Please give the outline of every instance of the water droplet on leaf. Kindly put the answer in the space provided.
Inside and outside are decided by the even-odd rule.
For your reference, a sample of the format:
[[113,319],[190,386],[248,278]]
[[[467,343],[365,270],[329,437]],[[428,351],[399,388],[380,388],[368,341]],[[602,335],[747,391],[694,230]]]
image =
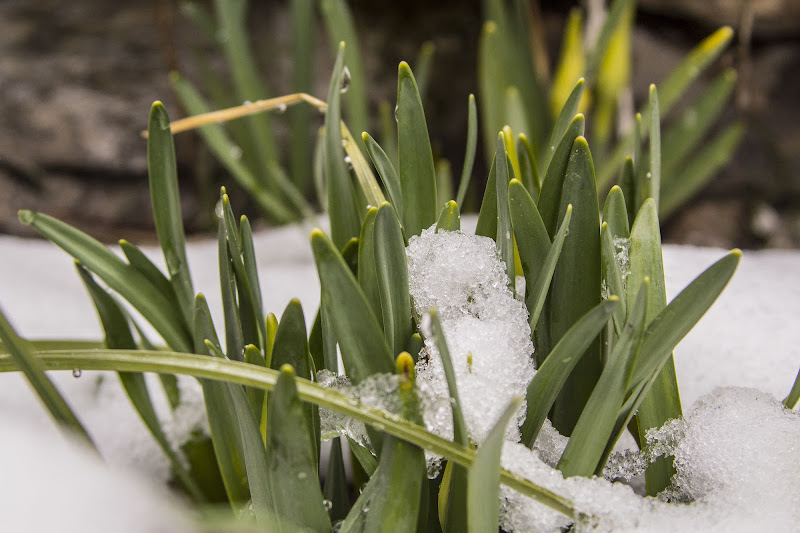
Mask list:
[[73,369],[72,372],[73,377],[76,378],[80,378],[82,375],[82,371],[79,369]]

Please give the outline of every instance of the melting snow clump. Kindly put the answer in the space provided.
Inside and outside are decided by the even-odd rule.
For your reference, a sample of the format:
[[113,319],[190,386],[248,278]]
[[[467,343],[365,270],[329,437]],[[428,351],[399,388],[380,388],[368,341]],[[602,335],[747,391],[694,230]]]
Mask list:
[[[618,454],[606,470],[606,477],[622,478],[644,469],[650,461],[661,455],[674,455],[677,472],[672,486],[656,498],[644,498],[635,494],[630,486],[600,478],[565,478],[540,458],[541,454],[511,442],[505,443],[501,462],[503,467],[573,501],[577,509],[592,517],[574,524],[574,531],[663,533],[721,531],[742,533],[762,530],[767,525],[771,531],[796,531],[800,518],[800,455],[797,445],[800,440],[800,413],[786,409],[772,395],[748,388],[719,388],[696,403],[683,420],[675,420],[650,433],[643,453]],[[572,520],[501,485],[500,519],[503,530],[519,532],[557,532],[571,524]],[[537,440],[537,447],[546,444]]]
[[[398,394],[399,382],[399,376],[390,374],[373,374],[354,387],[346,376],[339,376],[328,370],[322,370],[317,373],[317,382],[322,386],[335,389],[353,397],[353,402],[371,406],[392,413],[398,413],[401,407]],[[347,436],[369,449],[372,450],[364,423],[341,413],[321,408],[319,410],[321,430],[321,437],[325,440],[338,436]]]
[[[419,236],[410,238],[407,251],[410,291],[418,319],[425,325],[424,316],[434,307],[438,312],[454,368],[459,398],[470,438],[478,444],[484,440],[513,396],[525,396],[526,389],[535,372],[531,356],[533,352],[526,308],[509,289],[505,268],[492,239],[458,232],[441,231],[437,234],[432,226]],[[441,358],[430,334],[424,326],[425,344],[416,367],[418,385],[423,406],[423,418],[428,429],[442,437],[453,439],[451,402]],[[508,437],[518,441],[518,427],[524,419],[525,406],[523,401],[514,423],[509,425]]]

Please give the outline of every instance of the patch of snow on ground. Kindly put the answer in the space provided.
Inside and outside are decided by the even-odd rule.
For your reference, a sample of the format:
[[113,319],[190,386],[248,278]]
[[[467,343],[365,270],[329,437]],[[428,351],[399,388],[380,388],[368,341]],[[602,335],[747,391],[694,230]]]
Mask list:
[[136,473],[118,468],[111,468],[80,444],[55,432],[43,432],[35,426],[0,411],[0,427],[4,428],[0,442],[0,470],[2,477],[0,484],[0,530],[10,532],[41,532],[80,533],[95,532],[144,533],[189,532],[193,530],[187,511],[162,487],[157,487]]

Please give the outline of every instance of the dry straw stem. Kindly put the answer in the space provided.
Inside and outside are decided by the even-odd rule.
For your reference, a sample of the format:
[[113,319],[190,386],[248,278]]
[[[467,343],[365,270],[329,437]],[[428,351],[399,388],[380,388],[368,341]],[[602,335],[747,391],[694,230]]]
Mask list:
[[[293,94],[252,102],[245,103],[241,105],[185,118],[170,123],[171,132],[175,134],[195,129],[208,124],[224,122],[255,114],[266,111],[278,109],[285,110],[285,108],[305,101],[323,113],[327,108],[327,103],[306,93],[295,93]],[[145,130],[140,133],[143,138],[148,138],[148,132]]]

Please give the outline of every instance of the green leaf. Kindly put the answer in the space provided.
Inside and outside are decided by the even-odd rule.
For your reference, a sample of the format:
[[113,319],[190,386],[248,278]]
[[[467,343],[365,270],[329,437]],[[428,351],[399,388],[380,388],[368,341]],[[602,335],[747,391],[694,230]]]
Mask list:
[[260,347],[263,352],[266,353],[267,332],[266,325],[266,320],[264,315],[262,297],[252,231],[248,218],[242,215],[240,222],[241,255],[244,274],[248,282],[250,299],[252,303],[253,311],[261,342]]
[[415,332],[410,338],[407,344],[406,351],[411,354],[415,362],[418,360],[418,356],[424,345],[424,343],[420,334]]
[[[314,0],[292,0],[290,4],[291,14],[292,54],[293,63],[292,84],[292,92],[299,93],[313,93],[313,69],[314,57],[313,48],[315,35],[314,20]],[[309,159],[309,152],[312,110],[309,106],[299,105],[294,107],[289,111],[290,129],[289,141],[290,145],[290,173],[294,178],[300,191],[307,191],[311,183],[312,171],[312,163]]]
[[405,350],[407,341],[412,334],[412,314],[409,290],[406,249],[402,230],[396,213],[389,203],[383,203],[378,209],[374,227],[375,237],[374,254],[384,335],[392,354],[398,354]]
[[[250,499],[250,492],[244,462],[244,454],[242,438],[239,427],[237,411],[231,394],[238,385],[222,383],[207,379],[201,379],[200,383],[202,387],[214,452],[228,499],[235,506]],[[219,351],[219,342],[212,321],[210,311],[204,296],[200,292],[195,299],[194,326],[194,352],[207,355],[212,351]],[[216,362],[226,362],[225,358],[216,354]],[[258,367],[248,364],[247,368],[254,369]],[[142,354],[138,350],[135,354]]]
[[483,533],[497,530],[499,526],[499,497],[500,463],[505,431],[510,419],[518,409],[522,399],[517,397],[510,402],[484,442],[478,449],[474,462],[469,471],[468,486],[468,521],[470,533]]
[[226,236],[226,224],[225,217],[221,217],[219,221],[218,234],[218,258],[224,322],[225,328],[226,352],[229,358],[241,361],[243,357],[244,345],[245,345],[236,297],[236,284],[232,267],[230,253]]
[[[607,222],[603,222],[601,229],[601,271],[605,292],[604,297],[613,295],[621,298],[620,303],[615,310],[613,318],[614,332],[617,337],[621,335],[627,316],[626,295],[625,284],[617,254],[618,254],[617,248],[614,242],[614,238]],[[608,338],[607,342],[613,345],[613,340]]]
[[300,530],[329,531],[331,527],[329,516],[323,504],[323,497],[318,478],[316,449],[311,436],[313,429],[307,418],[307,405],[302,403],[297,393],[294,369],[289,365],[282,365],[275,389],[270,395],[266,449],[266,456],[274,508],[278,511],[281,521],[281,530],[292,531]]
[[608,224],[611,235],[615,238],[630,238],[630,225],[627,213],[626,198],[620,186],[613,186],[607,196],[604,204],[602,217],[603,221]]
[[[105,370],[139,372],[148,372],[191,375],[208,381],[214,380],[273,390],[279,375],[277,371],[237,362],[178,352],[155,351],[104,350],[100,349],[88,352],[84,350],[39,352],[35,353],[48,370],[80,368],[87,370]],[[460,446],[428,432],[416,422],[411,422],[372,407],[353,404],[351,396],[298,378],[296,383],[300,399],[360,420],[374,427],[382,427],[382,431],[468,467],[474,462],[475,451]],[[584,514],[575,509],[573,502],[535,484],[503,470],[501,474],[501,482],[507,486],[542,503],[563,514],[576,520],[587,519]],[[17,371],[18,367],[9,355],[0,355],[0,372]]]
[[551,246],[551,241],[534,201],[524,185],[519,180],[513,179],[509,184],[508,194],[509,202],[509,208],[515,240],[526,283],[526,301],[532,293],[535,281],[539,275],[546,256]]
[[[565,240],[551,284],[547,307],[549,334],[549,343],[555,343],[581,317],[600,302],[600,252],[599,211],[593,165],[587,142],[582,136],[574,141],[566,170],[557,213],[558,219],[563,219],[569,204],[574,208],[570,226],[570,237]],[[552,423],[563,435],[569,435],[585,405],[600,375],[602,368],[600,345],[597,341],[588,348],[588,353],[580,359],[553,408]],[[540,204],[540,208],[546,227],[548,223]],[[543,188],[542,200],[546,196]],[[551,166],[557,161],[558,153]]]
[[433,60],[433,56],[435,52],[435,43],[432,41],[425,41],[422,44],[415,62],[415,69],[417,73],[416,77],[420,94],[422,97],[426,94],[432,68]]
[[[252,55],[248,42],[246,0],[214,0],[219,27],[217,40],[231,70],[233,88],[239,101],[254,101],[270,97],[267,88],[259,76],[260,71]],[[270,184],[268,167],[270,162],[278,160],[278,152],[272,132],[268,115],[263,113],[247,117],[247,126],[257,148],[255,156],[259,160],[260,172],[255,173],[262,178],[259,184],[260,188],[268,188]]]
[[324,486],[322,493],[325,500],[329,501],[330,508],[328,512],[331,521],[344,520],[350,507],[348,481],[342,451],[341,437],[337,437],[331,440],[330,452]]
[[545,157],[544,164],[542,168],[546,170],[549,166],[556,152],[558,146],[570,127],[576,115],[583,93],[585,82],[584,78],[580,78],[570,94],[561,110],[557,119],[551,135],[549,144],[545,152]]
[[648,297],[647,280],[640,285],[636,302],[632,305],[629,319],[575,427],[557,466],[565,477],[579,476],[590,477],[605,465],[599,464],[613,431],[620,409],[624,402],[645,327],[645,315]]
[[31,345],[25,340],[19,337],[0,310],[0,340],[9,353],[4,357],[9,358],[14,364],[25,376],[43,403],[57,423],[73,433],[92,448],[95,448],[90,437],[65,400],[45,373],[46,367],[36,355]]
[[365,447],[358,443],[348,436],[347,435],[348,447],[368,476],[372,476],[377,468],[378,464],[374,455]]
[[[684,92],[724,50],[733,38],[734,32],[730,27],[726,26],[719,29],[696,46],[668,76],[663,82],[659,83],[660,91],[659,106],[661,115],[666,116]],[[606,158],[606,162],[599,171],[597,181],[599,186],[603,188],[624,161],[625,156],[634,137],[632,132],[621,139],[611,154]],[[641,113],[643,119],[646,123],[650,118],[650,110],[647,106]],[[641,163],[634,156],[634,161],[637,166]]]
[[[265,406],[265,393],[259,389],[247,388],[245,390],[248,402],[254,415],[260,426],[265,414],[264,408]],[[263,367],[266,367],[266,359],[256,346],[249,344],[245,346],[243,357],[245,363]]]
[[[131,402],[156,442],[169,460],[171,467],[183,487],[195,502],[205,502],[206,497],[171,446],[164,432],[153,405],[143,374],[119,372],[119,378]],[[89,272],[77,263],[77,271],[91,297],[105,333],[105,345],[111,349],[137,349],[126,315],[111,295],[98,285]]]
[[629,221],[634,219],[636,214],[635,206],[638,195],[635,189],[635,175],[633,159],[630,156],[625,159],[622,169],[619,185],[626,203],[627,219]]
[[399,174],[403,199],[403,209],[402,213],[403,227],[407,237],[417,235],[436,222],[438,203],[436,196],[436,185],[434,164],[423,107],[413,74],[407,63],[401,62],[398,69],[397,113],[398,129]]
[[329,318],[341,349],[342,358],[348,375],[353,383],[357,384],[370,375],[380,372],[388,373],[394,370],[393,359],[379,324],[356,280],[329,238],[319,229],[312,231],[312,247],[322,289],[321,300],[327,311],[323,318]]
[[585,120],[582,114],[578,114],[574,118],[566,132],[562,137],[551,160],[544,173],[544,179],[538,203],[539,212],[550,236],[554,235],[559,217],[559,204],[561,200],[563,186],[574,143],[577,138],[583,135],[585,127]]
[[[252,505],[258,525],[271,531],[279,531],[277,518],[282,520],[289,511],[279,506],[279,497],[286,488],[273,491],[273,483],[277,475],[284,474],[273,467],[272,458],[265,449],[258,423],[249,406],[243,388],[237,385],[221,385],[227,388],[230,404],[234,408],[235,418],[231,420],[234,428],[238,429],[241,446],[241,458],[243,462]],[[268,417],[268,425],[273,419],[274,413],[271,411]],[[272,394],[280,393],[280,389],[277,384]],[[284,477],[280,480],[288,486],[290,482]],[[268,430],[268,434],[271,438],[275,432]],[[281,431],[288,431],[284,427]],[[280,515],[276,516],[279,509]]]
[[151,107],[148,131],[148,172],[150,184],[151,201],[154,217],[156,230],[173,287],[186,323],[190,322],[194,304],[194,293],[185,250],[185,239],[179,193],[175,153],[169,119],[163,105],[157,101]]
[[[171,301],[177,300],[172,284],[164,275],[140,249],[134,245],[123,239],[118,242],[120,248],[131,266],[137,270],[147,278],[154,286],[158,287],[159,291]],[[191,316],[187,322],[191,324]]]
[[475,235],[488,237],[494,240],[497,235],[497,200],[496,157],[493,157],[491,166],[479,213],[475,231]]
[[356,179],[357,190],[363,198],[362,211],[369,206],[378,206],[386,200],[367,160],[362,151],[363,144],[357,142],[348,129],[346,125],[342,123],[342,135],[344,146],[353,174]]
[[524,134],[519,134],[517,142],[517,151],[519,160],[521,180],[527,190],[532,197],[534,202],[537,203],[541,192],[541,185],[535,156],[532,147]]
[[581,357],[586,354],[586,350],[594,341],[611,316],[620,298],[613,297],[600,303],[587,313],[568,330],[538,369],[534,377],[528,385],[526,395],[526,418],[521,428],[522,442],[531,449],[535,442],[542,425],[564,384]]
[[178,351],[191,351],[192,346],[191,335],[182,317],[182,313],[176,302],[170,300],[146,277],[130,265],[123,261],[104,245],[82,232],[47,215],[30,211],[24,210],[19,212],[20,221],[30,226],[46,238],[64,250],[105,282],[108,287],[118,293],[132,305],[156,330],[172,348]]
[[446,231],[460,231],[461,229],[460,221],[461,221],[459,208],[457,203],[451,200],[444,205],[437,221],[436,228],[436,234],[439,230]]
[[794,383],[792,389],[787,397],[783,402],[785,406],[789,409],[794,409],[800,399],[800,371],[799,371]]
[[730,68],[723,71],[703,93],[683,111],[675,124],[665,132],[662,141],[662,152],[663,156],[662,169],[663,182],[668,183],[684,161],[685,157],[706,138],[709,130],[726,106],[736,84],[737,74],[734,69]]
[[479,42],[477,71],[479,91],[481,106],[481,119],[487,159],[494,154],[495,148],[494,139],[496,134],[500,130],[505,112],[505,92],[509,82],[507,78],[508,72],[497,58],[501,56],[501,39],[496,22],[490,20],[485,22],[481,30]]
[[658,208],[660,200],[661,182],[661,145],[660,122],[660,114],[658,102],[658,93],[655,85],[651,84],[649,89],[650,111],[650,139],[649,162],[649,170],[645,176],[646,187],[642,187],[642,195],[646,190],[649,194],[642,199],[642,204],[649,197],[655,201],[656,208]]
[[349,239],[358,236],[360,227],[358,213],[354,200],[351,179],[345,164],[342,147],[341,122],[341,91],[345,48],[344,41],[339,46],[329,88],[327,102],[328,106],[325,117],[325,173],[327,193],[327,202],[333,240],[338,248],[343,248]]
[[506,134],[506,148],[514,168],[514,177],[521,179],[519,175],[518,161],[515,152],[514,138],[513,131],[525,135],[529,134],[531,130],[527,122],[525,105],[519,92],[516,86],[511,86],[506,89],[505,96],[505,112],[502,131]]
[[663,366],[680,340],[690,331],[710,307],[725,287],[735,271],[741,257],[741,250],[734,249],[701,274],[672,300],[658,316],[648,324],[645,334],[629,392],[636,386],[646,380]]
[[[240,185],[245,188],[263,211],[271,218],[280,223],[296,220],[298,215],[286,206],[284,202],[270,189],[265,187],[237,155],[241,152],[242,148],[232,141],[221,125],[217,124],[207,124],[198,129],[198,133],[205,141],[209,149]],[[210,112],[211,108],[197,91],[188,81],[173,73],[170,77],[174,89],[183,106],[189,114],[196,115]],[[254,152],[261,153],[258,149]]]
[[474,95],[470,93],[468,101],[468,113],[467,142],[466,146],[463,166],[456,199],[457,205],[462,205],[466,194],[471,177],[476,153],[478,128],[477,123],[477,109]]
[[[293,299],[288,304],[279,322],[275,338],[272,356],[270,362],[270,368],[279,369],[284,365],[291,365],[299,377],[314,380],[312,361],[306,337],[305,321],[301,304],[297,299]],[[315,419],[318,415],[315,407],[309,404],[303,404],[306,427],[314,428]],[[314,447],[312,453],[315,458],[319,455],[319,443],[312,439]]]
[[509,288],[514,294],[515,280],[514,253],[514,243],[512,235],[511,217],[509,211],[508,190],[510,177],[510,166],[505,146],[505,135],[501,132],[498,136],[496,145],[497,149],[495,162],[497,207],[497,232],[494,238],[499,250],[501,259],[506,267],[506,273],[509,280]]
[[[359,132],[367,130],[369,122],[366,76],[358,38],[353,21],[352,15],[347,3],[343,0],[322,0],[320,3],[321,13],[334,51],[343,41],[346,45],[342,66],[347,66],[350,76],[350,81],[345,93],[342,97],[347,113],[348,118],[347,122],[352,126],[354,131]],[[337,70],[342,71],[341,65]]]
[[452,171],[450,163],[446,158],[440,158],[435,161],[435,174],[436,180],[437,198],[441,200],[446,198],[450,199],[454,197],[453,190],[453,184]]
[[396,532],[416,532],[425,467],[424,454],[420,448],[394,437],[388,437],[384,443],[379,466],[362,492],[339,530],[342,533],[358,531],[370,532],[385,531],[387,527]]
[[[643,279],[649,279],[647,311],[647,325],[660,314],[667,305],[661,243],[656,204],[653,199],[647,199],[638,214],[631,230],[630,258],[631,272],[628,279],[628,289],[627,303],[629,310],[634,301],[633,288],[641,283]],[[673,358],[668,357],[650,391],[641,404],[636,417],[640,441],[644,441],[645,435],[648,429],[660,427],[669,420],[683,417]],[[647,491],[650,496],[659,493],[670,484],[675,471],[671,460],[663,458],[650,465],[646,472]]]
[[531,287],[531,291],[526,299],[526,305],[530,314],[529,322],[532,333],[538,324],[555,271],[556,270],[565,239],[569,229],[572,213],[572,205],[568,205],[561,224],[553,242],[546,254],[542,263],[541,268]]
[[634,0],[614,0],[610,5],[609,10],[596,41],[587,55],[585,72],[588,76],[593,78],[602,60],[605,56],[609,48],[612,38],[622,22],[625,20],[625,14],[634,7]]
[[659,214],[664,218],[670,215],[681,205],[710,181],[724,165],[728,163],[745,134],[745,127],[743,123],[737,122],[727,128],[711,140],[704,144],[702,149],[678,172],[674,174],[669,183],[669,187],[664,189],[661,203],[659,207]]
[[[435,309],[430,309],[430,317],[432,338],[439,352],[448,387],[454,430],[454,442],[466,447],[471,445],[468,436],[467,429],[460,403],[454,368],[442,326]],[[442,523],[443,531],[450,532],[463,531],[467,524],[467,512],[468,508],[467,495],[467,481],[468,471],[462,466],[449,463],[448,467],[450,471],[447,485],[443,481],[441,490],[447,490],[447,498],[443,501],[440,494],[440,506],[444,503],[444,509],[440,509],[440,515],[444,516]]]
[[381,309],[381,296],[379,290],[376,267],[375,244],[375,221],[378,210],[376,206],[368,210],[361,227],[361,233],[358,242],[358,258],[357,279],[360,287],[367,299],[374,314],[381,326],[383,317]]
[[377,170],[389,198],[389,202],[394,206],[398,213],[403,213],[403,202],[402,191],[399,177],[389,157],[380,146],[368,133],[364,132],[362,138],[369,154]]

